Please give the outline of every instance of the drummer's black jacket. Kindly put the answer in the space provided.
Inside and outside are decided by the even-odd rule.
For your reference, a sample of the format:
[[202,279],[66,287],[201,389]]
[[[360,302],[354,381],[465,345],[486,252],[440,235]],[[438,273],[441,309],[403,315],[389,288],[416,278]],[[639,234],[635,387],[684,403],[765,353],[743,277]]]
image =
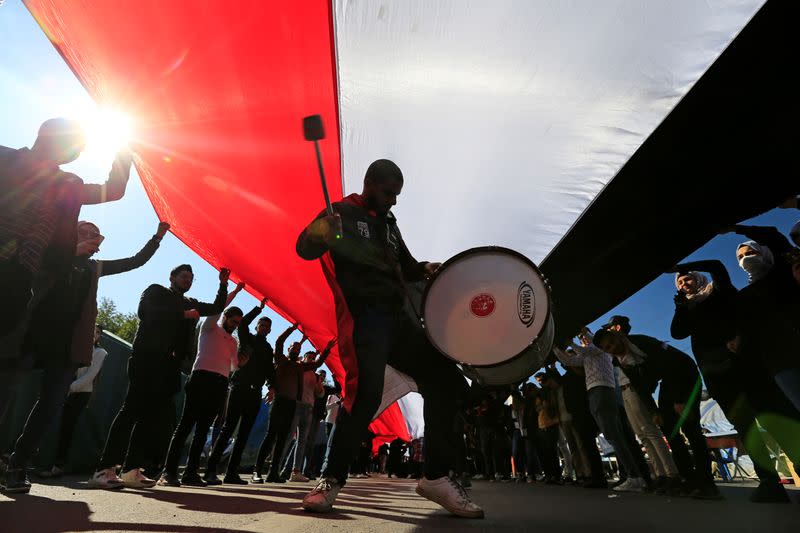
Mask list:
[[[313,241],[308,237],[308,227],[300,234],[296,246],[297,255],[307,260],[322,259],[326,275],[334,290],[334,297],[343,297],[351,313],[356,314],[367,306],[392,311],[401,311],[405,300],[405,282],[421,281],[424,277],[425,262],[416,262],[405,245],[393,214],[381,216],[369,209],[361,195],[353,194],[333,204],[333,210],[341,216],[343,231],[342,240],[331,248]],[[316,219],[326,217],[324,210]],[[341,289],[341,295],[336,292],[335,284]]]

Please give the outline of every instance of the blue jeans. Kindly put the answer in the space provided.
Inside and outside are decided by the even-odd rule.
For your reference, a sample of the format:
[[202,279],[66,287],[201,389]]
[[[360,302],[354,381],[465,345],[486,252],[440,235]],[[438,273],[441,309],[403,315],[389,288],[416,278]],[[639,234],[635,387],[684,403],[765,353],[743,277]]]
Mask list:
[[591,413],[604,436],[614,448],[617,458],[622,465],[630,478],[641,478],[642,474],[635,458],[627,443],[619,414],[615,389],[610,387],[600,386],[588,390],[588,398]]
[[293,442],[291,448],[287,447],[283,456],[285,459],[284,470],[288,471],[290,466],[295,470],[301,470],[307,447],[307,442],[309,434],[312,415],[312,405],[297,402],[293,421],[290,429],[290,433],[296,428],[296,437]]
[[778,372],[775,376],[775,380],[780,388],[786,396],[799,411],[800,409],[800,368],[793,368]]

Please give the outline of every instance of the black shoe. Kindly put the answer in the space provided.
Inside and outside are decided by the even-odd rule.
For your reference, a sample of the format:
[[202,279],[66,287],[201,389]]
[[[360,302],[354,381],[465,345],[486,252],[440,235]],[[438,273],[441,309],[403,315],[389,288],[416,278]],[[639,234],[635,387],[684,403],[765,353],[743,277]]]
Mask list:
[[286,483],[287,481],[283,477],[279,475],[274,473],[270,473],[267,477],[265,481],[268,483]]
[[585,483],[582,486],[587,489],[608,489],[610,484],[604,479],[587,479]]
[[223,481],[225,484],[242,485],[248,485],[249,483],[245,480],[241,478],[238,474],[226,474]]
[[687,494],[680,477],[667,477],[661,485],[654,491],[659,495],[665,495],[675,497],[685,497]]
[[160,486],[181,487],[182,483],[177,474],[178,473],[174,473],[164,472],[158,481],[158,485]]
[[757,488],[753,492],[750,496],[750,501],[754,503],[790,503],[791,501],[783,485],[776,482],[761,482]]
[[265,482],[264,477],[262,477],[261,473],[257,472],[254,472],[251,478],[251,483],[256,484],[262,484]]
[[31,484],[28,478],[26,469],[22,468],[7,468],[4,472],[4,476],[0,476],[0,489],[7,494],[28,494],[31,488]]
[[627,481],[627,478],[619,478],[619,480],[610,484],[609,483],[609,488],[613,489],[621,485]]
[[722,500],[724,498],[717,487],[713,482],[708,482],[700,485],[690,493],[690,497],[694,499],[709,500]]
[[203,475],[203,479],[207,486],[217,486],[222,484],[223,482],[219,480],[216,474],[207,472]]
[[204,487],[208,484],[195,472],[184,473],[181,479],[181,484],[188,486],[200,487]]

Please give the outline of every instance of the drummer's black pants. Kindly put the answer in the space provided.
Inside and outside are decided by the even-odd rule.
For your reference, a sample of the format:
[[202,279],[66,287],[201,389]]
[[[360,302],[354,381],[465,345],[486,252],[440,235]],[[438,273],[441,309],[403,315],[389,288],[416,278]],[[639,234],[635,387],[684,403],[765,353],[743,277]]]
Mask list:
[[[347,394],[354,394],[349,410],[342,405],[331,436],[322,475],[344,482],[349,467],[358,452],[360,443],[381,402],[384,382],[384,373],[387,363],[414,379],[424,400],[423,416],[425,421],[424,448],[424,476],[429,479],[435,479],[448,475],[457,445],[453,422],[468,392],[466,380],[453,362],[434,349],[421,330],[405,314],[370,309],[354,315],[353,346],[358,372],[357,388],[355,392],[347,390]],[[347,346],[341,346],[344,360],[347,356]]]

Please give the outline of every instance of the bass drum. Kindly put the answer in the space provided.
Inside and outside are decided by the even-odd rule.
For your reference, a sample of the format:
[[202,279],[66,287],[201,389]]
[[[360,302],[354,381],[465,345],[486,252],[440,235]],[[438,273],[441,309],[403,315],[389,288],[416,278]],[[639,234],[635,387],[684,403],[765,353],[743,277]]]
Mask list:
[[541,366],[552,349],[554,330],[549,290],[541,273],[534,263],[516,251],[500,247],[480,247],[465,251],[445,262],[426,286],[422,299],[422,319],[426,334],[431,343],[442,353],[460,364],[466,376],[484,385],[507,385],[525,380]]

